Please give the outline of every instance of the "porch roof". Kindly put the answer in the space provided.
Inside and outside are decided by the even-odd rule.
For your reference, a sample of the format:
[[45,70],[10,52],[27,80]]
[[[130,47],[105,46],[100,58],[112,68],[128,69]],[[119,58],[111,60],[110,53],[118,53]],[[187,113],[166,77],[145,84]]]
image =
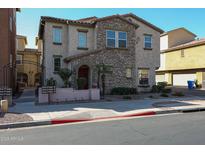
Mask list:
[[74,55],[64,58],[64,62],[68,63],[74,60],[84,57],[94,54],[96,54],[104,50],[94,50],[92,51],[88,51],[80,54]]

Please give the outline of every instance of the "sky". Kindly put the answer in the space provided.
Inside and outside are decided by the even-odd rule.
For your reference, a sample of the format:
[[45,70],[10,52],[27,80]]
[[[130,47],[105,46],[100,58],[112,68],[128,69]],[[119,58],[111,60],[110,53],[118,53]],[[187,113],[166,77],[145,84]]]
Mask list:
[[205,13],[205,9],[152,9],[130,8],[107,8],[103,9],[81,8],[69,8],[65,9],[61,8],[53,9],[55,8],[39,9],[31,8],[25,9],[27,8],[22,8],[20,13],[17,13],[17,34],[27,36],[28,42],[27,48],[36,48],[35,43],[35,39],[38,35],[39,22],[41,16],[49,16],[62,18],[69,19],[74,19],[72,20],[93,16],[102,17],[111,15],[116,14],[120,14],[133,13],[138,16],[144,19],[158,27],[166,31],[181,27],[184,27],[196,34],[198,38],[205,38],[205,22],[204,17]]

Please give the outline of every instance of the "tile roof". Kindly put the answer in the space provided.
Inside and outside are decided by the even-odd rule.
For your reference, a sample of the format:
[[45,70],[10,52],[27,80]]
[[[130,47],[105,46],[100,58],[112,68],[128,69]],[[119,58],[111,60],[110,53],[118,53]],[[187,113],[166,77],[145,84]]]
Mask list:
[[173,47],[165,50],[163,50],[163,52],[167,52],[176,50],[188,48],[196,46],[205,45],[205,38],[200,38],[202,39],[195,40],[184,44]]
[[82,18],[76,21],[90,22],[92,22],[96,20],[97,19],[99,19],[95,16],[92,17]]
[[141,22],[155,30],[161,33],[164,33],[164,31],[158,27],[150,23],[142,18],[139,17],[132,13],[128,13],[128,14],[121,15],[121,16],[126,17],[132,17]]
[[136,27],[137,29],[138,25],[132,22],[125,18],[126,17],[130,16],[141,22],[142,22],[146,25],[161,33],[165,32],[164,31],[150,23],[139,17],[131,13],[128,14],[120,15],[118,14],[104,17],[100,18],[97,18],[96,16],[74,20],[58,18],[46,16],[42,16],[40,21],[39,30],[39,35],[40,37],[43,32],[43,29],[42,31],[45,22],[47,21],[54,22],[69,24],[72,24],[86,26],[95,26],[96,23],[101,21],[113,18],[119,18],[132,25]]
[[181,28],[177,28],[166,32],[160,35],[163,36],[176,31],[183,30],[192,35],[196,37],[197,35],[193,33],[187,29],[183,27],[179,27]]

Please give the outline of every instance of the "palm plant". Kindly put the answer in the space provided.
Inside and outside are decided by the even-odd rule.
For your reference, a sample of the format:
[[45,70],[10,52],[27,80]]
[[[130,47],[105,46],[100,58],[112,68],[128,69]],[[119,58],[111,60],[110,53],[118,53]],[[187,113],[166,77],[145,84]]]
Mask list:
[[58,72],[57,74],[60,76],[64,83],[64,86],[67,87],[69,86],[69,78],[71,77],[72,73],[72,71],[67,68],[61,68]]
[[96,65],[97,75],[97,87],[100,88],[100,80],[101,78],[102,88],[102,96],[104,96],[105,92],[105,80],[106,74],[111,74],[112,73],[111,68],[113,67],[109,65],[105,65],[104,63],[102,64],[98,64]]

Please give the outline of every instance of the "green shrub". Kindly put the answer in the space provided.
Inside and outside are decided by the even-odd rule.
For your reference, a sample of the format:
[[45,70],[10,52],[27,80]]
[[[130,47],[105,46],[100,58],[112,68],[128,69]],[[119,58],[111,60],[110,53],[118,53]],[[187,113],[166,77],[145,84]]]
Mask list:
[[160,90],[162,90],[167,86],[167,82],[158,82],[157,85],[158,86]]
[[165,93],[163,93],[159,96],[164,97],[169,97],[169,95]]
[[151,92],[155,93],[159,93],[163,91],[167,85],[167,82],[158,82],[157,85],[153,85],[151,91]]
[[160,88],[156,85],[153,85],[151,91],[153,93],[159,93],[160,92]]
[[111,95],[128,95],[137,94],[137,89],[135,88],[121,87],[115,87],[117,88],[113,88],[111,91]]
[[86,83],[86,78],[81,77],[77,79],[78,88],[79,90],[83,89]]
[[58,71],[60,72],[57,72],[57,73],[63,81],[64,83],[64,87],[70,87],[69,80],[70,76],[71,78],[72,72],[72,71],[67,68],[62,68]]
[[150,98],[154,98],[151,94],[149,97]]
[[132,97],[130,96],[123,96],[123,99],[132,99]]
[[170,88],[164,88],[163,90],[162,88],[162,93],[171,93],[172,89]]
[[46,80],[46,86],[56,86],[56,82],[57,84],[56,80],[54,80],[51,76],[51,78]]
[[175,92],[171,95],[175,96],[180,97],[184,96],[183,92]]

